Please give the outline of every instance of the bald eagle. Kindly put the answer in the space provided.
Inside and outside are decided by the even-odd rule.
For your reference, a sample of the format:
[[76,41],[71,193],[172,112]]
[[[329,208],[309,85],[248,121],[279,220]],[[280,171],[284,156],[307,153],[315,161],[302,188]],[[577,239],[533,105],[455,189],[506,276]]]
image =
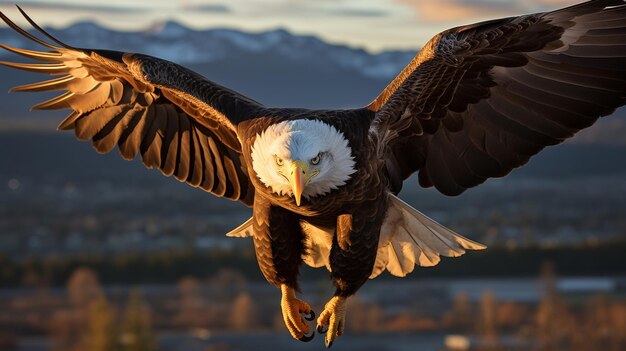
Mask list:
[[117,146],[123,158],[131,161],[138,155],[146,166],[218,196],[236,200],[253,208],[253,217],[228,235],[252,238],[258,263],[265,278],[282,291],[281,307],[286,326],[294,338],[309,342],[314,334],[305,321],[315,319],[311,306],[296,297],[300,263],[327,268],[337,289],[317,319],[317,332],[326,332],[327,347],[345,330],[346,302],[367,280],[386,270],[397,276],[405,276],[417,266],[435,266],[442,256],[458,256],[484,247],[440,225],[396,197],[404,180],[418,171],[419,184],[452,197],[491,178],[505,176],[548,145],[557,145],[626,102],[626,6],[622,0],[595,0],[555,11],[494,20],[450,29],[434,36],[381,94],[365,107],[346,110],[318,110],[269,108],[171,62],[140,54],[77,48],[66,45],[45,32],[20,9],[25,18],[41,35],[31,35],[0,13],[2,20],[19,33],[49,49],[45,51],[32,51],[0,44],[1,48],[40,62],[32,63],[1,62],[7,66],[61,77],[42,82],[16,87],[13,91],[65,91],[60,96],[36,105],[34,109],[69,109],[73,112],[58,126],[62,130],[74,130],[79,140],[91,140],[97,151],[105,154]]

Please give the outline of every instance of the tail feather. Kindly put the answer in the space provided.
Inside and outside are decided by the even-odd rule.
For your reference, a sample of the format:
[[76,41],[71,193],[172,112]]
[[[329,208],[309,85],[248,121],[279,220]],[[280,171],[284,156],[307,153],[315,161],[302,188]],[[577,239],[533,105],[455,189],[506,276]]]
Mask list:
[[374,278],[380,274],[386,269],[393,275],[403,277],[412,272],[416,265],[427,267],[434,266],[440,262],[440,256],[451,257],[457,257],[463,255],[466,250],[481,250],[487,247],[468,239],[460,235],[431,219],[393,195],[389,194],[390,202],[387,217],[383,226],[381,233],[376,261],[370,279]]

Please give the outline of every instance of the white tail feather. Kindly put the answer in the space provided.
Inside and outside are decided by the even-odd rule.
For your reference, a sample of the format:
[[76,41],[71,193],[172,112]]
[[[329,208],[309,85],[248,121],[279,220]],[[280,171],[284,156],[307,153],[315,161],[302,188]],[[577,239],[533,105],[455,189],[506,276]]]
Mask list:
[[416,265],[428,267],[440,263],[440,256],[455,257],[463,255],[466,249],[473,250],[481,250],[486,248],[485,246],[470,240],[456,233],[431,219],[393,195],[389,194],[389,206],[387,216],[382,228],[376,260],[370,279],[374,278],[387,269],[392,275],[403,277],[412,272]]
[[[389,205],[386,217],[381,230],[376,259],[373,270],[369,278],[374,279],[386,269],[394,276],[403,277],[412,272],[416,266],[430,267],[440,263],[440,256],[451,257],[457,257],[463,255],[466,250],[481,250],[487,247],[468,239],[443,226],[412,207],[392,194],[389,194]],[[314,268],[325,267],[331,272],[329,257],[335,228],[320,228],[303,221],[301,225],[305,238],[306,253],[302,256],[305,263]],[[253,236],[252,227],[252,217],[237,228],[226,235],[230,237],[249,237]]]

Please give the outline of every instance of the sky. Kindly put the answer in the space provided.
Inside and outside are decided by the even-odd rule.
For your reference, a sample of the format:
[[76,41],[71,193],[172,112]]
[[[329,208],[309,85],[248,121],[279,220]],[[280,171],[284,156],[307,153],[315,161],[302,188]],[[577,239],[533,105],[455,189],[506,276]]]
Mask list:
[[18,4],[28,12],[40,25],[62,27],[75,22],[88,20],[118,30],[142,30],[168,20],[174,20],[194,29],[218,28],[231,28],[248,31],[259,31],[283,28],[295,34],[315,35],[329,42],[364,48],[373,52],[394,49],[413,49],[421,47],[430,37],[447,28],[489,19],[544,11],[574,4],[583,0],[372,0],[170,0],[81,0],[0,0],[0,9],[20,24],[24,24],[13,5]]

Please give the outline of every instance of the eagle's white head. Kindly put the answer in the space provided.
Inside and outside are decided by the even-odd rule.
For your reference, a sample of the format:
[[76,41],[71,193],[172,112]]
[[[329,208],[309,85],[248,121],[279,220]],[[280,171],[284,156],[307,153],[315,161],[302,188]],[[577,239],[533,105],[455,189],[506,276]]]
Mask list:
[[355,172],[355,162],[347,141],[343,134],[334,127],[317,120],[301,120],[286,121],[272,125],[256,137],[252,150],[252,156],[253,168],[260,180],[277,194],[293,196],[299,207],[302,197],[310,198],[326,194],[335,189],[345,184]]

